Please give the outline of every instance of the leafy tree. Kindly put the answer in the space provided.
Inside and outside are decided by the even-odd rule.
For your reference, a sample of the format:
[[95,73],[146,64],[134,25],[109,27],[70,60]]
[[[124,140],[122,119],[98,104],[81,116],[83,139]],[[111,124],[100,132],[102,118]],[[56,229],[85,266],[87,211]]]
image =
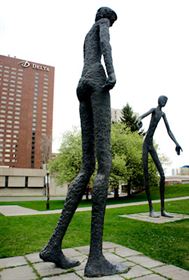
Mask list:
[[[142,137],[136,132],[131,132],[128,128],[126,129],[124,124],[120,123],[116,123],[112,125],[112,133],[111,137],[112,141],[112,167],[110,177],[110,185],[117,190],[120,183],[127,184],[130,189],[143,189],[143,179],[142,156]],[[72,132],[68,132],[63,135],[63,140],[60,148],[59,153],[56,158],[49,163],[49,168],[50,172],[54,174],[59,184],[70,183],[78,173],[80,169],[82,155],[81,146],[81,138],[80,131],[75,130]],[[152,161],[149,161],[149,166],[151,177],[151,181],[154,185],[157,180],[156,170],[154,165],[153,165]]]
[[137,124],[137,117],[135,113],[134,113],[132,108],[127,102],[126,106],[123,107],[122,112],[121,122],[125,124],[126,126],[126,127],[130,128],[131,132],[134,132],[139,130],[139,128]]
[[[131,133],[130,129],[126,128],[124,124],[120,123],[116,123],[112,125],[112,170],[110,176],[110,180],[113,185],[118,187],[120,183],[127,185],[128,189],[128,195],[131,189],[135,189],[135,191],[143,189],[143,174],[142,151],[142,146],[143,140],[141,136],[136,132]],[[152,185],[157,184],[157,174],[156,169],[153,162],[149,156],[149,166],[150,182]]]
[[74,131],[70,131],[64,134],[58,155],[54,159],[50,161],[48,166],[51,173],[55,175],[57,183],[60,184],[66,183],[70,183],[79,172],[81,164],[82,153],[81,148],[81,135],[79,131],[75,130]]

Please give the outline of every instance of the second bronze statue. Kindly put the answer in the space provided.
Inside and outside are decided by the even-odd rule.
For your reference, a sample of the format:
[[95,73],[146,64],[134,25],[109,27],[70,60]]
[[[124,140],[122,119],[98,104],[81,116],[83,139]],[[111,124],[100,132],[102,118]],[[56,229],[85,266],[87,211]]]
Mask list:
[[149,182],[148,159],[148,154],[150,154],[155,164],[160,176],[160,186],[159,184],[160,189],[161,211],[161,216],[168,217],[173,217],[173,216],[165,211],[164,199],[165,189],[165,178],[164,171],[153,144],[153,137],[157,126],[161,118],[163,118],[168,134],[173,141],[176,145],[175,149],[178,155],[179,155],[181,150],[182,150],[181,146],[179,145],[170,128],[166,115],[162,110],[162,109],[166,104],[168,99],[167,97],[162,95],[158,99],[158,106],[155,108],[150,109],[149,111],[139,117],[138,124],[141,128],[142,124],[141,120],[151,114],[151,118],[149,127],[144,140],[143,147],[143,157],[144,179],[144,186],[146,193],[149,205],[149,213],[151,217],[158,218],[159,216],[156,212],[155,214],[153,207],[150,193]]

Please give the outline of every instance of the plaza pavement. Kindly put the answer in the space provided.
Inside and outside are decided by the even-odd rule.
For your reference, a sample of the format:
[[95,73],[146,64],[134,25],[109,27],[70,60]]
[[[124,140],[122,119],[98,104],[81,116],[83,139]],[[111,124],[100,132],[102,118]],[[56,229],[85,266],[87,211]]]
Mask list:
[[[35,210],[28,208],[23,207],[16,205],[16,203],[15,201],[15,205],[0,205],[0,213],[5,216],[13,216],[32,215],[57,214],[61,213],[62,209],[52,210],[41,211]],[[146,201],[140,201],[142,202],[124,203],[120,204],[108,205],[106,207],[107,209],[112,208],[118,208],[130,206],[143,205],[148,204],[148,202]],[[184,196],[186,197],[181,197],[171,198],[165,199],[165,202],[181,200],[185,200],[189,199],[189,196]],[[77,208],[76,212],[86,211],[90,211],[91,209],[91,207],[83,207],[81,208]],[[158,203],[161,201],[159,200],[153,200],[153,205],[154,203]]]
[[121,280],[125,279],[140,280],[161,280],[165,279],[174,280],[189,280],[189,271],[180,268],[175,266],[166,264],[148,257],[139,252],[111,242],[103,242],[103,252],[106,258],[113,263],[122,263],[122,266],[129,267],[129,271],[111,276],[90,278],[84,277],[84,268],[86,263],[89,250],[89,246],[64,249],[64,253],[70,258],[79,260],[81,264],[74,268],[66,270],[55,267],[54,263],[43,262],[39,257],[39,253],[26,254],[28,255],[8,258],[0,259],[0,279],[3,280],[76,280],[87,279],[110,280]]

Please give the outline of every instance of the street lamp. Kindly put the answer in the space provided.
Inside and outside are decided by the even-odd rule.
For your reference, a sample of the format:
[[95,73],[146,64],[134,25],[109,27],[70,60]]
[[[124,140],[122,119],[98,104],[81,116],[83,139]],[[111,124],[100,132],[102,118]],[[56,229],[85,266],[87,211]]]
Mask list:
[[46,193],[46,199],[47,197],[46,204],[46,210],[49,210],[50,209],[49,198],[49,193],[50,195],[49,188],[49,172],[47,172],[45,177],[45,181]]

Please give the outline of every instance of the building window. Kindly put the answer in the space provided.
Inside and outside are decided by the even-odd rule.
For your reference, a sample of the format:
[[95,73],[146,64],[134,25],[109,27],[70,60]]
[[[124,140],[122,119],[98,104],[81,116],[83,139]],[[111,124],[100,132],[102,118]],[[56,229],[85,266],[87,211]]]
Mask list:
[[5,154],[5,158],[10,158],[10,154]]
[[19,129],[19,126],[18,125],[14,125],[15,130],[16,129]]
[[35,156],[35,142],[36,132],[34,131],[32,131],[32,145],[31,149],[32,147],[31,156],[31,168],[34,168]]
[[25,179],[25,187],[28,187],[28,176],[26,176]]
[[7,176],[5,176],[5,186],[7,189],[8,185],[8,181],[9,177]]

